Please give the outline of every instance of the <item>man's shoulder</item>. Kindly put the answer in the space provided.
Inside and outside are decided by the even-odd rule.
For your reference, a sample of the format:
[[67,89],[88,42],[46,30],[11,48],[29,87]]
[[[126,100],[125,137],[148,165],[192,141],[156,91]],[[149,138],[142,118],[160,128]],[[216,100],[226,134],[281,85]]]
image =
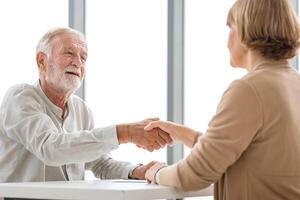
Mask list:
[[36,98],[38,95],[38,93],[36,89],[33,85],[31,85],[24,83],[20,83],[22,84],[17,84],[12,86],[9,88],[8,89],[3,99],[3,102],[10,101],[11,101],[14,99],[26,99],[31,98],[36,99]]
[[13,95],[26,93],[30,92],[35,93],[37,92],[34,86],[26,83],[22,83],[14,85],[9,88],[8,89],[6,93],[8,95],[13,94]]
[[70,96],[71,100],[71,101],[74,106],[78,108],[78,107],[88,109],[89,111],[89,108],[86,102],[80,97],[74,94]]
[[87,104],[83,99],[78,96],[74,94],[70,96],[70,103],[72,104],[69,104],[70,108],[71,109],[76,110],[77,113],[81,113],[81,115],[85,115],[86,117],[87,118],[92,116],[92,114],[91,110]]
[[86,104],[84,100],[80,97],[74,94],[73,93],[70,97],[73,103],[76,104],[81,104],[85,106],[86,106]]
[[31,85],[26,83],[20,83],[18,84],[13,85],[7,89],[9,90],[7,91],[20,91],[26,89],[24,90],[29,89],[33,89],[35,88]]

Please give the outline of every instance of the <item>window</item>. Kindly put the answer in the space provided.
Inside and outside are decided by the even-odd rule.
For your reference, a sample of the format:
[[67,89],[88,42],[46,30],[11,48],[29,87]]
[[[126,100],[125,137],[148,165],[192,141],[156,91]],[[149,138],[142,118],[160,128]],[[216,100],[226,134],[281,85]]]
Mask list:
[[[229,63],[229,53],[227,47],[227,38],[229,30],[226,24],[227,12],[235,0],[221,1],[210,1],[186,0],[185,4],[185,88],[184,105],[185,111],[184,116],[185,125],[202,132],[205,132],[209,121],[213,116],[223,93],[232,80],[236,79],[242,76],[245,72],[239,69],[233,69]],[[214,197],[208,197],[186,198],[193,200],[210,200]],[[190,148],[184,147],[184,155],[186,156],[190,153]]]
[[[100,127],[120,123],[138,121],[150,117],[159,117],[166,120],[167,68],[167,0],[112,0],[108,1],[104,0],[97,1],[88,1],[86,4],[87,11],[86,22],[86,33],[89,51],[89,57],[87,62],[86,85],[86,100],[92,111],[94,116],[95,126]],[[117,160],[123,160],[135,163],[146,163],[153,160],[166,161],[166,149],[160,150],[153,153],[149,153],[130,144],[122,145],[116,150],[112,152],[112,156]]]
[[7,89],[14,84],[23,83],[27,83],[31,84],[38,80],[38,71],[35,59],[35,49],[38,41],[43,34],[50,28],[57,26],[68,26],[68,0],[45,0],[41,1],[31,0],[22,1],[18,0],[12,0],[8,1],[1,1],[0,6],[0,19],[2,28],[0,40],[1,45],[0,47],[0,51],[2,63],[1,69],[5,69],[5,73],[0,73],[0,101],[1,101]]
[[[229,63],[229,53],[227,47],[227,38],[229,30],[226,24],[227,12],[235,0],[219,1],[210,1],[186,0],[185,5],[185,89],[184,106],[185,110],[184,117],[185,125],[202,132],[206,131],[208,123],[214,114],[223,93],[232,80],[236,79],[242,76],[245,72],[239,69],[233,69]],[[214,198],[212,197],[187,198],[190,199],[209,200]],[[184,151],[186,157],[191,150],[185,146]]]
[[245,72],[244,70],[232,68],[229,63],[229,52],[227,48],[227,37],[230,29],[226,26],[227,13],[234,1],[234,0],[216,2],[210,1],[187,0],[185,6],[185,81],[185,124],[193,128],[202,132],[205,132],[209,121],[214,114],[223,93],[232,81],[241,77]]

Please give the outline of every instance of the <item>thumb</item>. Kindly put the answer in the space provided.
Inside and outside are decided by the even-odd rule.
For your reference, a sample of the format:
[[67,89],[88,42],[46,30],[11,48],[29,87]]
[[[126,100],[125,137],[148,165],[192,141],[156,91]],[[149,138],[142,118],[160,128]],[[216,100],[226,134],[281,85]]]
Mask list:
[[152,161],[147,164],[146,165],[147,168],[149,168],[156,164],[157,163],[159,162],[157,161]]
[[159,126],[157,125],[158,121],[154,121],[149,123],[144,127],[145,132],[146,131],[149,131]]

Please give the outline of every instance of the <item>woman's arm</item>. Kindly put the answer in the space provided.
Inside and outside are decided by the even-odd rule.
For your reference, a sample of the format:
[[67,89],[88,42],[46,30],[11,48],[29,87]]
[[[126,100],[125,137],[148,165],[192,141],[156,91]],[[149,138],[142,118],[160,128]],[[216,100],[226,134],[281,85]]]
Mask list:
[[254,138],[263,125],[263,118],[262,105],[255,91],[247,82],[241,80],[233,82],[227,91],[225,92],[219,105],[216,114],[210,122],[206,133],[201,136],[188,156],[184,159],[175,164],[160,169],[158,165],[154,165],[146,174],[146,179],[152,182],[156,182],[161,185],[176,187],[186,190],[197,190],[206,187],[220,179],[220,178],[228,168],[236,162],[251,143]]
[[185,145],[191,148],[193,147],[196,142],[198,138],[201,134],[192,129],[182,125],[167,121],[162,121],[158,120],[160,121],[153,121],[148,124],[145,128],[146,131],[149,131],[155,128],[158,128],[170,134],[170,136],[174,139],[172,140],[177,140],[181,142]]

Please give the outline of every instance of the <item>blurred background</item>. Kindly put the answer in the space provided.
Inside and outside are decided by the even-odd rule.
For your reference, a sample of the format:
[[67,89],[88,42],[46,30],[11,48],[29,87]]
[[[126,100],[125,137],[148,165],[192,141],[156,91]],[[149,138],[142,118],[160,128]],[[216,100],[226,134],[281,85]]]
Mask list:
[[[219,101],[224,91],[232,81],[243,76],[246,72],[240,69],[234,69],[229,64],[229,56],[227,45],[228,28],[226,24],[227,12],[235,0],[218,1],[214,0],[207,1],[193,0],[88,0],[0,0],[0,11],[1,33],[0,40],[1,69],[0,78],[0,99],[2,99],[7,89],[14,84],[23,83],[31,84],[38,80],[38,72],[35,60],[35,48],[39,39],[48,29],[61,26],[74,28],[84,33],[87,39],[89,55],[86,67],[86,75],[84,84],[77,93],[87,102],[93,112],[96,127],[100,127],[120,123],[136,121],[151,117],[158,117],[163,120],[169,120],[187,125],[204,133],[208,123],[214,114]],[[188,154],[190,150],[176,143],[174,146],[150,153],[137,148],[133,145],[123,145],[111,154],[115,159],[138,163],[145,163],[154,160],[172,163],[178,161]],[[87,180],[94,179],[91,173],[87,171]],[[296,10],[298,10],[298,0],[292,0]],[[293,62],[294,68],[298,67],[297,58]],[[213,199],[211,197],[191,199]]]

